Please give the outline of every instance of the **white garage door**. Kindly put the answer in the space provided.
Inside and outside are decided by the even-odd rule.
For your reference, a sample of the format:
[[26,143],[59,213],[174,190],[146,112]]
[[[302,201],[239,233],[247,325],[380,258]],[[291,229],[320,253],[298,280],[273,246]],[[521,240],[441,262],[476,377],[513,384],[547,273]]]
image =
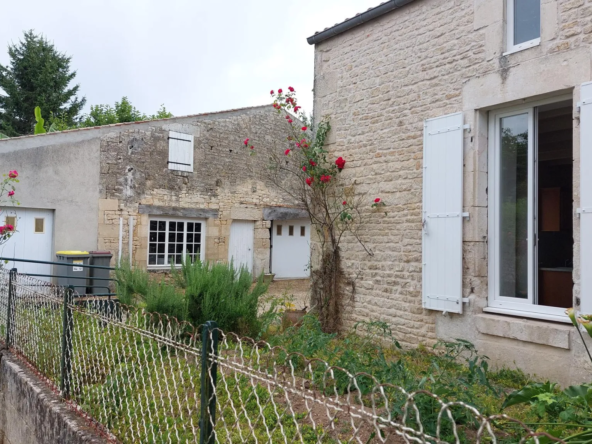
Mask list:
[[239,268],[243,267],[252,273],[253,269],[254,230],[254,222],[250,221],[233,221],[231,225],[229,245],[229,256],[228,260],[233,262],[235,268]]
[[310,275],[309,263],[310,259],[310,234],[311,224],[308,219],[298,219],[294,220],[274,221],[272,232],[272,249],[271,268],[276,278],[308,278]]
[[[52,251],[53,221],[53,211],[21,208],[5,208],[2,212],[1,224],[10,223],[16,227],[16,231],[6,243],[0,247],[0,257],[48,261],[54,261]],[[5,267],[10,268],[17,268],[18,272],[32,274],[50,274],[51,266],[47,264],[38,264],[14,261],[10,261]],[[51,280],[48,278],[42,278],[38,279]]]

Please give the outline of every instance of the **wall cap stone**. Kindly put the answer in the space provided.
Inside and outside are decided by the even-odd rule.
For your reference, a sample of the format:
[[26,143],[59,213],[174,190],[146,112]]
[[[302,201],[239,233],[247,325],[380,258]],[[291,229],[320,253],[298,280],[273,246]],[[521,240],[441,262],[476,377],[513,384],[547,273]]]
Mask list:
[[263,220],[285,220],[300,219],[304,218],[308,219],[309,215],[307,211],[303,209],[298,208],[282,207],[264,207],[263,210]]
[[482,334],[496,336],[544,345],[557,348],[570,349],[570,337],[573,326],[555,324],[550,322],[537,321],[521,318],[506,317],[500,315],[480,314],[475,316],[475,324],[478,331]]
[[172,216],[182,217],[201,218],[218,218],[218,210],[212,209],[178,207],[174,207],[151,205],[144,205],[140,204],[137,211],[141,214]]

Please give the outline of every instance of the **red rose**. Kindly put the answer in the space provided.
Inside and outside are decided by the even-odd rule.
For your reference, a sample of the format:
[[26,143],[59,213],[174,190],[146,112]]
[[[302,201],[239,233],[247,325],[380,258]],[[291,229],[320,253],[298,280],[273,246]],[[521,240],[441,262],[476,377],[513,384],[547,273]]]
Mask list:
[[312,161],[314,160],[309,160],[309,164],[314,167],[315,166],[317,165],[316,162]]
[[341,170],[343,169],[346,162],[342,157],[340,157],[336,159],[335,163],[337,166],[339,170]]
[[304,125],[302,128],[302,131],[306,131],[307,129],[306,125],[305,127]]
[[247,146],[250,139],[248,138],[244,140],[244,145]]
[[343,200],[342,205],[347,205],[347,203],[348,202],[344,201]]
[[14,195],[16,193],[12,190],[8,192],[8,196],[10,197]]
[[293,87],[289,86],[291,87],[288,87],[288,88],[290,92],[294,92],[295,91]]
[[274,90],[271,90],[270,93],[270,95],[273,95],[274,94]]
[[376,203],[380,203],[381,199],[379,198],[377,198],[373,201]]
[[291,150],[290,149],[286,149],[284,154],[287,155],[289,155]]
[[11,170],[13,171],[9,171],[8,177],[13,179],[17,177],[18,177],[18,172],[15,170]]
[[292,123],[293,122],[291,118],[290,120],[289,118],[288,123]]
[[312,182],[313,182],[313,178],[312,177],[308,177],[306,180],[307,185],[311,186]]
[[254,146],[251,146],[250,149],[253,150],[254,148]]
[[320,178],[321,182],[326,183],[327,183],[331,180],[331,176],[329,175],[322,175]]
[[302,107],[298,106],[295,106],[294,109],[295,113],[296,112]]
[[307,167],[305,166],[303,166],[302,169],[302,171],[306,172],[307,171]]
[[278,94],[282,94],[283,90],[282,89],[278,89]]

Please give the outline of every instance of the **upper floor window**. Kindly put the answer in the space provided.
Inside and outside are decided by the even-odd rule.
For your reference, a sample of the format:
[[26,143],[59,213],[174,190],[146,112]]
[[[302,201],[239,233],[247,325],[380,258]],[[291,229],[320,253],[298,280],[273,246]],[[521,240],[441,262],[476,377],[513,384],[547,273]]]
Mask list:
[[193,135],[170,131],[168,139],[169,143],[169,156],[168,165],[169,169],[182,171],[193,172],[193,161],[194,139]]
[[506,23],[507,29],[507,52],[510,53],[535,46],[540,43],[540,34],[541,22],[540,13],[541,9],[540,0],[507,0],[507,19]]

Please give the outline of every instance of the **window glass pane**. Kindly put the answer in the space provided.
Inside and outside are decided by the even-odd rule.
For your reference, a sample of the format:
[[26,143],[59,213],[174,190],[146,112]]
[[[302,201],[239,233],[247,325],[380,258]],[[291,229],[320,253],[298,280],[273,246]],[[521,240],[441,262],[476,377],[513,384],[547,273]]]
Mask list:
[[156,242],[157,238],[157,234],[155,232],[151,232],[149,238],[150,242]]
[[289,226],[289,236],[293,236],[294,234],[294,226]]
[[163,255],[158,255],[157,260],[157,265],[165,265],[165,256]]
[[187,225],[187,231],[189,232],[193,232],[194,228],[194,223],[190,222],[188,222]]
[[201,232],[201,225],[203,224],[199,223],[195,223],[195,232],[197,233]]
[[166,231],[166,222],[164,221],[158,221],[158,230],[163,232]]
[[149,253],[156,253],[156,244],[152,243],[149,246]]
[[168,237],[168,241],[170,242],[174,242],[176,237],[176,234],[173,232],[169,232]]
[[165,244],[163,243],[159,244],[158,245],[158,253],[164,253],[165,251]]
[[276,232],[277,236],[281,236],[282,234],[282,225],[277,225],[276,228]]
[[500,283],[500,296],[523,298],[527,298],[528,292],[528,194],[528,114],[522,114],[501,119],[500,179],[500,247],[499,263]]
[[163,232],[159,232],[158,235],[158,242],[164,242],[166,241],[165,234],[167,233]]
[[540,0],[514,0],[514,46],[540,37]]
[[306,234],[306,230],[305,226],[301,226],[300,229],[300,234],[303,238]]
[[150,230],[153,231],[157,230],[157,222],[155,221],[150,221]]
[[156,255],[154,254],[150,254],[149,256],[149,260],[148,264],[151,265],[156,265]]
[[44,233],[44,218],[35,218],[34,231],[36,233]]

